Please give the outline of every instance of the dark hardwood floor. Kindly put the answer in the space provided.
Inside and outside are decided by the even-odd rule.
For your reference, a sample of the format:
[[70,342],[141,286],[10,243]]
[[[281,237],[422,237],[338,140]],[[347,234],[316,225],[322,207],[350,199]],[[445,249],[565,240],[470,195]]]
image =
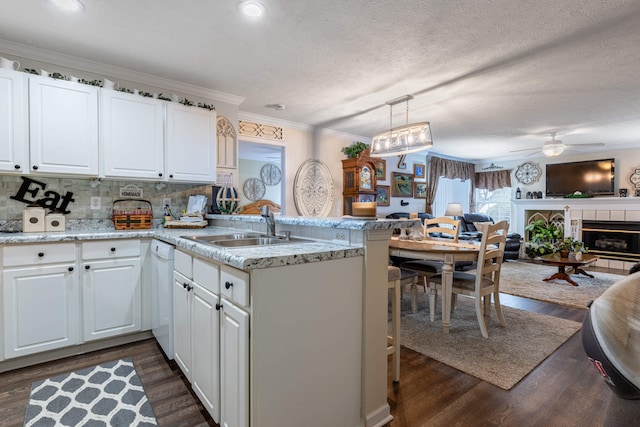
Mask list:
[[[506,391],[403,347],[401,351],[401,378],[399,384],[393,384],[389,376],[388,399],[394,419],[387,427],[451,426],[497,426],[594,427],[603,425],[603,410],[611,392],[585,357],[578,332],[510,391]],[[157,417],[160,426],[216,426],[192,392],[188,384],[175,363],[167,360],[153,339],[56,361],[0,374],[0,426],[22,426],[31,385],[33,381],[124,357],[132,358]],[[581,322],[586,311],[503,294],[501,300],[504,305]]]

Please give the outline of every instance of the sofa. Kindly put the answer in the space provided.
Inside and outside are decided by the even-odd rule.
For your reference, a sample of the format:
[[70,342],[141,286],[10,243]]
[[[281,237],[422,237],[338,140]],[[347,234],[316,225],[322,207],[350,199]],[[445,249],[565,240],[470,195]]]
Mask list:
[[[482,223],[487,222],[494,223],[493,218],[485,214],[479,213],[467,213],[462,216],[455,217],[460,220],[459,240],[480,240],[482,237],[482,233],[476,228],[476,223]],[[504,259],[518,259],[520,252],[522,236],[517,233],[512,233],[507,236],[506,246],[505,246]]]

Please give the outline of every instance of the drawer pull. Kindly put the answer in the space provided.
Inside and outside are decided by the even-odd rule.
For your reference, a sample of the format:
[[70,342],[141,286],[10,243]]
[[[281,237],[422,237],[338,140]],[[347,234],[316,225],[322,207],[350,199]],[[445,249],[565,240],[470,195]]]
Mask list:
[[223,305],[219,303],[216,303],[215,308],[216,306],[216,310],[220,311],[223,307]]
[[38,166],[37,165],[33,165],[32,168],[34,170],[38,170]]
[[115,247],[111,247],[110,250],[111,252],[115,252],[116,250],[116,248]]
[[14,169],[18,170],[19,168],[20,170],[21,166],[17,164],[15,166],[14,164]]
[[233,285],[233,282],[226,281],[225,283],[225,287],[226,289],[230,289]]
[[42,258],[43,256],[44,258],[44,253],[43,252],[39,252],[38,255],[38,257]]
[[74,267],[68,267],[68,271],[70,272],[74,271]]
[[89,270],[91,268],[90,265],[86,265],[85,268],[87,270]]

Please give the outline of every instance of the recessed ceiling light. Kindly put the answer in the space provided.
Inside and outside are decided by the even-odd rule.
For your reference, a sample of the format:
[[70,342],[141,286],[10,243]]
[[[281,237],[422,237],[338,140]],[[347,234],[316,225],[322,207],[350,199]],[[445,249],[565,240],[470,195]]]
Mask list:
[[81,0],[52,0],[53,4],[62,9],[69,11],[79,11],[83,10],[85,6]]
[[239,8],[242,13],[246,16],[250,18],[256,19],[261,17],[265,13],[265,9],[264,5],[257,1],[253,0],[247,0],[240,3]]

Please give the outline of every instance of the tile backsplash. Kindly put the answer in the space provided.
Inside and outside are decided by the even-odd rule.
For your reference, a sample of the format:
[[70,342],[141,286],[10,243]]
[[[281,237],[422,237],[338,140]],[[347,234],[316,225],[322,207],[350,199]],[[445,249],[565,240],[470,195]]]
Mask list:
[[[101,180],[99,185],[92,187],[92,179],[45,177],[28,175],[29,179],[35,180],[46,185],[45,189],[32,185],[32,189],[38,187],[38,192],[34,195],[27,193],[25,199],[34,200],[50,197],[54,193],[64,196],[67,192],[72,193],[74,201],[68,204],[66,217],[67,221],[72,220],[111,220],[113,202],[119,199],[120,188],[132,184],[136,185],[143,190],[142,199],[148,200],[152,205],[154,219],[162,219],[164,210],[163,199],[171,198],[171,208],[174,215],[178,216],[182,209],[186,209],[189,195],[205,195],[211,204],[212,185],[165,183],[164,187],[159,190],[155,187],[162,187],[159,182]],[[21,176],[0,175],[0,226],[9,222],[21,221],[23,209],[28,205],[24,202],[12,199],[19,191],[24,182]],[[91,209],[91,197],[100,197],[100,209]]]

